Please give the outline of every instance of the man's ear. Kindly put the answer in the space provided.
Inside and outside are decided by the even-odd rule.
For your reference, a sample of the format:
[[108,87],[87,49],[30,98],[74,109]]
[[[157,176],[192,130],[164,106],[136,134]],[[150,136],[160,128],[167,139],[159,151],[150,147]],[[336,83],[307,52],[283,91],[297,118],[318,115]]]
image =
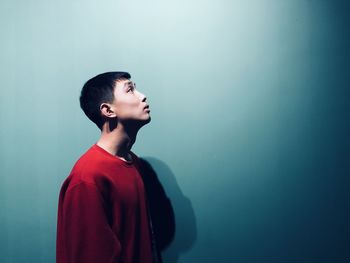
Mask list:
[[100,110],[103,116],[110,118],[112,118],[116,117],[116,114],[112,108],[110,104],[106,103],[102,103],[100,106]]

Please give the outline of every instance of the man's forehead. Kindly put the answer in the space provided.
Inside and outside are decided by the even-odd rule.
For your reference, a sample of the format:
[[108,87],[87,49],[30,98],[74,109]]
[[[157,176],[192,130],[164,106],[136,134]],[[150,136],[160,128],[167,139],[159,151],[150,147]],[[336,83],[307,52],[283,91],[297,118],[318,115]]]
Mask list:
[[134,84],[133,83],[130,79],[123,78],[121,79],[117,79],[116,82],[116,86],[120,86],[122,87],[130,84]]

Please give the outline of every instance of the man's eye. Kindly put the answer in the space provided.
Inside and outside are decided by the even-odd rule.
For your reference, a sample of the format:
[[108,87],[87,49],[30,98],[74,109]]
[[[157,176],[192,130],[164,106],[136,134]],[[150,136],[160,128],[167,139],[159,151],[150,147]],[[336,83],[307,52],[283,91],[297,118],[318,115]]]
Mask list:
[[129,91],[133,92],[133,88],[129,88],[127,92],[131,92]]

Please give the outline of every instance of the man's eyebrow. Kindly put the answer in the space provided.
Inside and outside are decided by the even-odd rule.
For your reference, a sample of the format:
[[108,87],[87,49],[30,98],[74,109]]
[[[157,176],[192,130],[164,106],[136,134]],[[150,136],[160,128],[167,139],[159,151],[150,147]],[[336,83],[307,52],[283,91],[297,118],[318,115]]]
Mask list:
[[126,82],[125,81],[124,86],[130,85],[128,84],[132,84],[132,81],[127,81],[129,82]]
[[124,83],[122,87],[125,91],[131,83],[132,85],[132,81],[128,81]]

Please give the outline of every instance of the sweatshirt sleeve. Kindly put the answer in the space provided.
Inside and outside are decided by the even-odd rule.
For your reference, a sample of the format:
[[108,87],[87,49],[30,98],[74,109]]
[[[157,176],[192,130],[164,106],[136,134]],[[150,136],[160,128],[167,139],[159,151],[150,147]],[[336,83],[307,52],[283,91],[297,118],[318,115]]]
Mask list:
[[71,263],[82,262],[87,263],[108,262],[120,262],[121,246],[117,237],[110,227],[105,211],[105,205],[101,194],[96,185],[89,183],[82,182],[69,189],[65,194],[63,202],[62,213],[63,218],[62,223],[62,231],[64,242],[64,255],[59,255],[57,263]]

